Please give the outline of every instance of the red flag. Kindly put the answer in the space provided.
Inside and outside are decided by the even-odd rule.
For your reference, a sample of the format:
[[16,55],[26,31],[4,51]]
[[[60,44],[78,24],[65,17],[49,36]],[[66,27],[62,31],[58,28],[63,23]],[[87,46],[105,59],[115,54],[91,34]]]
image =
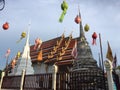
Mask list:
[[11,51],[9,47],[8,50],[6,52],[5,57],[8,57]]
[[75,41],[75,44],[71,53],[71,55],[75,58],[77,58],[78,53],[77,52],[77,41]]

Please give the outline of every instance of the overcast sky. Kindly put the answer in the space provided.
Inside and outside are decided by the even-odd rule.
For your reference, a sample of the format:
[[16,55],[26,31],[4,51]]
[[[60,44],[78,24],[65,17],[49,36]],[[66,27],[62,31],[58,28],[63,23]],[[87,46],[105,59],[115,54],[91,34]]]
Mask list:
[[[1,24],[0,31],[0,69],[3,69],[5,66],[6,60],[4,57],[5,53],[8,48],[11,48],[11,53],[9,59],[9,61],[14,57],[18,50],[22,51],[25,44],[25,39],[24,39],[19,43],[17,45],[16,41],[19,39],[22,32],[25,31],[28,26],[29,21],[31,21],[30,38],[30,45],[34,44],[34,40],[38,37],[42,39],[44,41],[49,40],[61,35],[65,30],[65,36],[69,36],[69,35],[73,30],[73,36],[74,38],[79,36],[79,25],[77,25],[74,21],[74,19],[78,13],[78,5],[79,5],[81,13],[83,26],[87,23],[90,27],[90,31],[85,33],[88,42],[91,47],[94,58],[98,61],[98,54],[100,51],[98,37],[97,40],[97,44],[98,45],[94,46],[91,45],[92,41],[91,35],[92,37],[93,32],[96,32],[97,34],[101,34],[104,58],[104,60],[106,59],[107,45],[107,41],[109,41],[111,47],[113,52],[113,56],[116,52],[118,60],[118,64],[120,64],[120,60],[119,62],[120,56],[120,29],[120,24],[119,26],[120,20],[120,0],[66,0],[66,3],[67,1],[69,7],[68,8],[66,15],[65,15],[63,23],[59,23],[58,21],[60,16],[62,12],[61,8],[61,4],[64,0],[4,0],[7,2],[3,11],[0,11],[0,26]],[[8,30],[6,31],[2,29],[2,25],[6,22],[8,22],[10,26]]]

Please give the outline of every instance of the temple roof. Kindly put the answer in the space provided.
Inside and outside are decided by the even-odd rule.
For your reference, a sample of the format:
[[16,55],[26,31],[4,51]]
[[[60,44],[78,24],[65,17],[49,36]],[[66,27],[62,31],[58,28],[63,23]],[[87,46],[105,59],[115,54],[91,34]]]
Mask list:
[[[59,37],[43,42],[39,50],[34,50],[34,45],[30,46],[30,53],[31,59],[33,63],[38,62],[43,62],[47,64],[48,62],[49,64],[52,63],[52,64],[55,63],[59,65],[64,64],[62,65],[67,64],[73,64],[71,63],[73,59],[74,58],[71,54],[72,51],[74,46],[75,46],[75,40],[77,39],[73,39],[72,36],[73,35],[70,35],[67,37],[64,36],[64,34]],[[37,58],[39,53],[42,49],[42,60],[38,60]]]

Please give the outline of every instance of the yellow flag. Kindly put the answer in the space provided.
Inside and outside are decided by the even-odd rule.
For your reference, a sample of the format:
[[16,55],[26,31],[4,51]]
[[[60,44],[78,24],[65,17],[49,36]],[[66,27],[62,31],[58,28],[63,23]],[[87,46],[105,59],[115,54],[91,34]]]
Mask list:
[[108,44],[108,48],[107,52],[106,57],[107,58],[112,62],[113,61],[113,57],[111,48],[109,44],[109,41]]
[[39,51],[37,59],[38,61],[42,60],[42,50],[40,50],[40,53]]
[[16,56],[17,56],[18,59],[21,55],[21,53],[22,52],[18,51]]

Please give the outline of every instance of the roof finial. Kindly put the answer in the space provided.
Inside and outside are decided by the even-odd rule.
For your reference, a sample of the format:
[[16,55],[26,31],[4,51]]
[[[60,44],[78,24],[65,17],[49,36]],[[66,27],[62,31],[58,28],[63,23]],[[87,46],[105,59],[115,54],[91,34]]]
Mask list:
[[29,22],[27,32],[27,37],[26,44],[29,44],[29,38],[30,28],[31,22]]
[[81,20],[80,25],[80,40],[86,39],[85,38],[85,37],[82,24],[82,20],[80,11],[79,6],[78,4],[79,16]]

